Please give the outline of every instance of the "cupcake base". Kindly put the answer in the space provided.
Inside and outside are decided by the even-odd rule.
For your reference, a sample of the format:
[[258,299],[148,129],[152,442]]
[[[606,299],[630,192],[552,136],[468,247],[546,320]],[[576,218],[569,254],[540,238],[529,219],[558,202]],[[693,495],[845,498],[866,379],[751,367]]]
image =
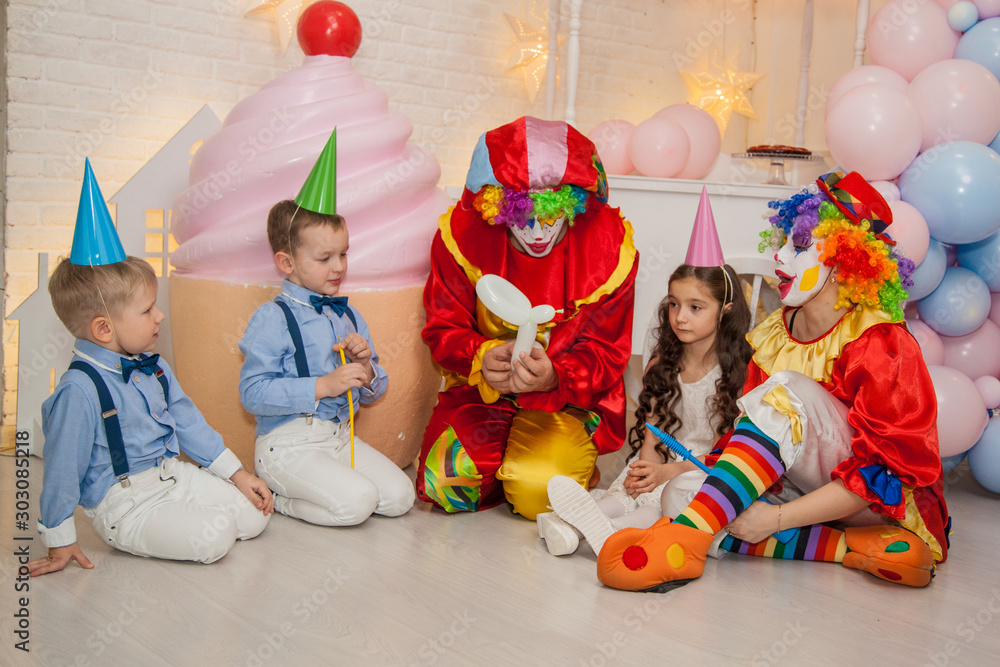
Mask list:
[[[255,419],[241,406],[238,390],[239,374],[243,359],[237,345],[253,312],[280,291],[278,286],[246,285],[179,276],[170,276],[170,308],[175,372],[180,383],[213,428],[220,432],[226,444],[239,458],[247,470],[253,470]],[[425,319],[421,285],[399,289],[344,292],[367,321],[381,365],[389,375],[389,386],[385,395],[374,404],[366,405],[355,415],[356,435],[402,467],[411,464],[419,451],[422,438],[442,380],[420,335]]]

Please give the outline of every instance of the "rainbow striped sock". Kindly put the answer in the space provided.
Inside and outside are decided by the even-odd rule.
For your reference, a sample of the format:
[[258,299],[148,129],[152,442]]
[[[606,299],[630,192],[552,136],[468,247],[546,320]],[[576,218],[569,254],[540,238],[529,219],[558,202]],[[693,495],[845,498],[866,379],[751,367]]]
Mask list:
[[777,443],[760,431],[747,416],[740,419],[728,444],[695,498],[674,521],[714,535],[742,512],[777,480],[786,471]]
[[745,542],[730,535],[723,540],[720,547],[726,551],[754,556],[781,559],[808,561],[841,562],[847,550],[845,532],[820,524],[797,528],[795,535],[784,544],[771,536],[756,544]]

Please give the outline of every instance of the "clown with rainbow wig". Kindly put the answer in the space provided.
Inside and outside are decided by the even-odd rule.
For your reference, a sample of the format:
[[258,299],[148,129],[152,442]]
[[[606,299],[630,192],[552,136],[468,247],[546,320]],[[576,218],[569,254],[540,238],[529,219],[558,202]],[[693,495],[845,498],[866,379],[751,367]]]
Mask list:
[[[431,250],[431,271],[424,293],[427,322],[422,334],[446,382],[422,441],[417,477],[417,495],[449,512],[479,511],[507,500],[515,512],[532,520],[548,506],[546,483],[555,473],[569,476],[585,486],[596,480],[596,456],[620,449],[625,433],[623,375],[630,356],[635,277],[638,259],[629,222],[607,204],[607,179],[593,143],[567,123],[526,117],[485,133],[476,144],[461,201],[442,217]],[[493,314],[477,297],[476,284],[487,273],[500,276],[522,292],[533,305],[552,305],[556,318],[540,326],[533,350],[511,358],[518,327]]]
[[814,186],[785,200],[771,202],[770,228],[762,234],[761,252],[773,251],[783,306],[746,336],[754,349],[734,429],[721,439],[709,460],[713,470],[692,501],[674,517],[665,517],[648,530],[625,529],[610,536],[598,557],[598,576],[605,585],[621,589],[665,591],[701,576],[707,554],[721,550],[771,558],[835,562],[893,583],[921,587],[930,583],[937,564],[946,560],[950,520],[943,495],[935,392],[919,347],[901,319],[913,262],[900,256],[891,237],[891,211],[882,197],[864,178],[855,172],[826,174]]

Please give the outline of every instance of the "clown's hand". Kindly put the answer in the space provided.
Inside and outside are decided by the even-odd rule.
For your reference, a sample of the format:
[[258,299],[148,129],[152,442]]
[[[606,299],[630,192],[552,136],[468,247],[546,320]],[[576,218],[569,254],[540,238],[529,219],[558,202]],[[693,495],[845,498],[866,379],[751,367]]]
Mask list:
[[546,352],[541,346],[536,344],[531,350],[530,354],[521,351],[520,357],[514,365],[510,375],[510,390],[517,393],[534,392],[548,392],[554,390],[558,385],[558,379],[551,361]]
[[487,383],[501,393],[508,393],[512,391],[510,386],[511,370],[511,357],[513,346],[513,342],[491,348],[484,353],[482,364],[482,374]]

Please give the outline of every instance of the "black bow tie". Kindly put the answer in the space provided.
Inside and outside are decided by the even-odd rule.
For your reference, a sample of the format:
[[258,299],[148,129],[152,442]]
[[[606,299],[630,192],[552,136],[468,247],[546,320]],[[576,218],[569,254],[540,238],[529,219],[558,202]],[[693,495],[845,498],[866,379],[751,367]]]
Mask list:
[[124,381],[128,381],[132,372],[137,370],[146,375],[152,375],[157,366],[159,355],[155,354],[146,358],[137,360],[133,359],[121,358],[121,371]]
[[310,295],[309,300],[311,304],[315,309],[317,313],[321,313],[324,306],[328,306],[337,316],[341,316],[346,312],[347,308],[348,298],[343,296],[339,297],[335,297],[314,295]]

